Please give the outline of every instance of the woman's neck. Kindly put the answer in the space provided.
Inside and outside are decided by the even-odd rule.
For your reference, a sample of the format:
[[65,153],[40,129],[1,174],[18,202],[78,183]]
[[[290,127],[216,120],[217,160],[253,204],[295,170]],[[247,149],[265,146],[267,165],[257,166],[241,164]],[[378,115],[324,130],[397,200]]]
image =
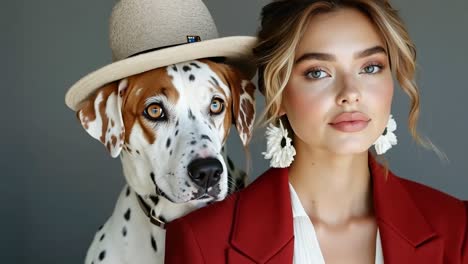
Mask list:
[[299,147],[296,147],[297,154],[294,161],[289,168],[289,179],[297,193],[306,212],[313,221],[319,221],[325,224],[338,226],[347,224],[356,220],[373,216],[373,210],[371,180],[368,164],[368,152],[358,154],[344,155],[317,150],[312,150]]

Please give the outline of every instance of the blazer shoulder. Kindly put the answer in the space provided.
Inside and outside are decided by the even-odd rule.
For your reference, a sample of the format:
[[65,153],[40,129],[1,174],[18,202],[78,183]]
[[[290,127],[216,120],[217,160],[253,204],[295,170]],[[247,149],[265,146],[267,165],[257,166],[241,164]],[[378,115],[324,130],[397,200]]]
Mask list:
[[426,219],[438,234],[443,236],[448,240],[450,240],[450,245],[459,245],[460,248],[466,246],[468,235],[468,203],[463,201],[443,192],[420,183],[405,179],[395,176],[396,178],[406,190],[418,209],[419,209]]
[[465,211],[465,206],[463,201],[455,197],[436,189],[423,184],[396,176],[394,176],[401,184],[406,190],[414,200],[419,207],[424,207],[420,209],[427,209],[431,211],[436,211],[440,210],[446,213],[453,213],[459,216],[464,215]]

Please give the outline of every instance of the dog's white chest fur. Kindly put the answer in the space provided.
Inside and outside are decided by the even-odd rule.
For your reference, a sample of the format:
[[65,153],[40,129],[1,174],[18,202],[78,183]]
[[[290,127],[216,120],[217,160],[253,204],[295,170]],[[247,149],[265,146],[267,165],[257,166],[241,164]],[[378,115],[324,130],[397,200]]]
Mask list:
[[139,263],[143,264],[148,263],[163,263],[164,255],[164,248],[165,230],[150,223],[149,219],[143,212],[138,203],[136,194],[126,186],[121,193],[119,197],[113,213],[106,223],[97,232],[91,246],[87,254],[85,264],[98,263]]

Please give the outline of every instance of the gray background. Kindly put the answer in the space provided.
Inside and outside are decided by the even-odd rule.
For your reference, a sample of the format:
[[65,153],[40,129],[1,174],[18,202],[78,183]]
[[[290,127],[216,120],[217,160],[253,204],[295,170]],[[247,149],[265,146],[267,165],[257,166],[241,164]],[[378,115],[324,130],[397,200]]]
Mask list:
[[[124,181],[119,160],[110,158],[102,145],[93,139],[81,128],[73,112],[64,105],[64,95],[69,86],[86,74],[112,61],[108,44],[108,18],[114,0],[90,0],[70,1],[56,0],[26,1],[4,1],[1,10],[2,39],[1,44],[4,61],[1,65],[2,73],[1,134],[2,142],[0,163],[3,173],[1,189],[3,207],[1,211],[0,258],[2,263],[81,263],[97,227],[105,221],[111,212]],[[400,175],[434,187],[460,198],[468,199],[468,160],[466,156],[468,123],[466,115],[468,94],[466,69],[468,40],[468,1],[464,0],[395,0],[394,5],[399,9],[418,48],[418,62],[420,66],[419,83],[421,87],[422,113],[419,129],[447,154],[450,163],[441,162],[433,152],[427,151],[413,143],[407,129],[408,98],[400,91],[396,90],[393,112],[398,124],[397,135],[400,143],[386,155],[393,171]],[[259,10],[268,1],[238,0],[206,0],[222,36],[233,35],[254,35],[257,29]],[[263,131],[258,131],[251,147],[253,162],[252,175],[257,175],[267,168],[267,162],[262,159],[260,154],[264,149]],[[233,130],[228,148],[235,161],[240,165],[244,163],[237,135]],[[258,108],[262,109],[263,99],[259,96]]]

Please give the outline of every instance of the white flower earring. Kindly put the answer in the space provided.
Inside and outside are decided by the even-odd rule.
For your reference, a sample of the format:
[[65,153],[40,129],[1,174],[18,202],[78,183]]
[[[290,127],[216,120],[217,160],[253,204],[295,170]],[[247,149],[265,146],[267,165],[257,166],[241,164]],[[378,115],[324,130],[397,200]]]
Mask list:
[[392,148],[392,145],[396,145],[397,143],[397,138],[395,134],[393,132],[397,129],[397,125],[395,121],[392,116],[391,114],[390,116],[387,125],[382,135],[378,138],[374,144],[376,152],[379,155],[383,154],[391,148]]
[[265,133],[267,141],[267,151],[262,153],[265,159],[270,159],[270,166],[277,168],[284,168],[289,166],[293,162],[296,151],[294,147],[291,143],[292,139],[288,137],[288,131],[283,126],[281,120],[279,122],[279,128],[270,123]]

